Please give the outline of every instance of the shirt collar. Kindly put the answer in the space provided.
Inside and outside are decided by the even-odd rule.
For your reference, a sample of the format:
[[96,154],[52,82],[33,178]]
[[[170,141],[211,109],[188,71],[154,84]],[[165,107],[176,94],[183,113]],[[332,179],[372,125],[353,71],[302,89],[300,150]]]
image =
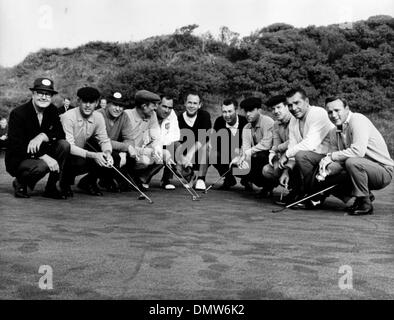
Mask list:
[[239,125],[239,119],[237,114],[236,117],[236,121],[234,125],[229,125],[226,121],[226,128],[233,128],[237,129]]
[[93,111],[93,113],[87,118],[83,117],[80,111],[79,107],[78,107],[74,109],[77,109],[76,116],[77,114],[77,121],[87,121],[91,123],[94,123],[94,119],[93,115],[95,111]]
[[336,132],[342,132],[348,127],[350,120],[351,117],[353,113],[350,110],[347,117],[347,118],[342,124],[341,126],[337,126]]
[[259,111],[259,116],[255,123],[254,127],[252,123],[251,126],[251,127],[256,128],[257,128],[261,127],[261,123],[262,115]]
[[150,118],[142,118],[137,110],[137,108],[135,108],[131,110],[133,111],[131,112],[134,112],[135,116],[134,118],[136,122],[148,122],[151,118],[152,117],[153,117],[153,113],[152,116]]
[[287,125],[290,121],[291,117],[291,114],[289,114],[281,121],[278,122],[282,125]]

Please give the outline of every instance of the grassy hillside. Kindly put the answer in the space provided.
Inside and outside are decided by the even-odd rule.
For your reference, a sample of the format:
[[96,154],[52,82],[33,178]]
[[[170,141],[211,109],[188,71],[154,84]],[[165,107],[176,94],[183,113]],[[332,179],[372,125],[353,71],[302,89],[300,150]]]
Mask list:
[[[389,124],[392,120],[394,96],[394,65],[393,61],[394,45],[394,18],[387,16],[377,16],[349,25],[333,25],[322,27],[295,28],[287,24],[279,23],[262,28],[247,37],[241,38],[226,27],[222,28],[218,39],[209,35],[193,36],[196,25],[186,26],[167,36],[153,37],[140,42],[120,43],[92,42],[74,49],[47,49],[31,54],[20,64],[12,68],[0,68],[0,114],[7,115],[13,107],[27,100],[30,94],[29,88],[35,78],[44,75],[51,77],[61,95],[67,95],[75,99],[76,90],[83,85],[95,85],[105,94],[115,87],[126,91],[131,103],[135,91],[143,88],[158,92],[170,92],[178,98],[177,106],[181,107],[183,95],[189,90],[198,91],[203,96],[206,108],[213,113],[223,97],[232,96],[239,99],[253,92],[265,99],[272,94],[283,93],[291,86],[301,85],[306,88],[313,104],[322,105],[327,95],[342,94],[350,100],[352,109],[368,114],[383,131],[392,152],[394,148],[393,139]],[[60,98],[54,101],[60,103]]]

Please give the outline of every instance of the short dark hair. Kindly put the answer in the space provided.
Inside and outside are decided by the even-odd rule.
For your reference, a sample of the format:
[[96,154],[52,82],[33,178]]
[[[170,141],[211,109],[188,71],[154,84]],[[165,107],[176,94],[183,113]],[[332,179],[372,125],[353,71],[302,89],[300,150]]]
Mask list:
[[292,88],[286,92],[285,97],[288,98],[292,97],[293,96],[297,93],[300,93],[303,99],[305,99],[307,96],[306,91],[301,87],[294,87],[296,88]]
[[277,95],[272,97],[265,103],[269,109],[281,103],[286,103],[286,96],[282,95]]
[[222,105],[224,105],[228,106],[232,104],[234,105],[235,109],[238,107],[238,103],[236,99],[232,98],[227,98],[223,101]]
[[349,105],[346,99],[343,98],[338,96],[330,96],[325,99],[325,105],[327,105],[327,104],[332,102],[336,100],[340,100],[343,103],[344,107],[349,106]]
[[257,109],[261,108],[262,104],[262,102],[260,98],[256,97],[251,97],[247,98],[242,101],[241,100],[240,107],[246,112],[251,111],[257,108]]
[[200,94],[198,92],[192,91],[190,92],[188,92],[184,97],[184,102],[188,101],[187,100],[187,97],[190,95],[196,96],[200,97],[199,98],[201,104],[202,99]]
[[165,98],[167,100],[173,100],[173,101],[175,100],[173,96],[169,94],[160,94],[160,98],[162,102],[163,98]]

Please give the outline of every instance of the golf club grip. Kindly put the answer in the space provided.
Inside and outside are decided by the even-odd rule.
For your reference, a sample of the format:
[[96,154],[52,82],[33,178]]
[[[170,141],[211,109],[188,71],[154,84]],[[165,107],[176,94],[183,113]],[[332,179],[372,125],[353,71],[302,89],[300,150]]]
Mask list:
[[218,182],[226,176],[232,169],[231,167],[222,175],[213,183],[205,190],[205,193],[210,189]]
[[[146,194],[141,191],[135,183],[133,183],[120,172],[115,166],[112,165],[109,167],[113,169],[121,176],[130,184],[142,195],[151,203],[153,203],[153,202]],[[95,148],[88,142],[86,142],[87,145],[96,152],[98,152],[96,148]]]

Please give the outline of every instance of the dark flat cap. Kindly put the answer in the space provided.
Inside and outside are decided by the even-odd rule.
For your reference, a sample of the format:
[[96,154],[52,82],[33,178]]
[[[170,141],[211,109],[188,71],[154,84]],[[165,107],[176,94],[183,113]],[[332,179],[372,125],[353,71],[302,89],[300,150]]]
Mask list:
[[53,80],[43,77],[45,78],[38,78],[35,80],[32,88],[29,89],[32,91],[37,91],[37,90],[50,92],[53,94],[57,94],[58,92],[54,90],[54,84]]
[[91,87],[82,87],[84,88],[80,88],[77,92],[77,95],[82,101],[87,102],[94,102],[98,100],[100,96],[100,95],[99,91],[95,88]]
[[245,98],[240,104],[240,107],[246,111],[250,111],[256,108],[261,108],[262,104],[262,100],[260,98],[256,97]]
[[107,97],[107,101],[113,103],[114,105],[118,105],[122,107],[126,106],[127,105],[127,101],[124,95],[119,91],[114,91]]
[[135,101],[140,103],[151,102],[157,102],[161,101],[160,96],[152,92],[145,90],[140,90],[136,92],[135,97]]

